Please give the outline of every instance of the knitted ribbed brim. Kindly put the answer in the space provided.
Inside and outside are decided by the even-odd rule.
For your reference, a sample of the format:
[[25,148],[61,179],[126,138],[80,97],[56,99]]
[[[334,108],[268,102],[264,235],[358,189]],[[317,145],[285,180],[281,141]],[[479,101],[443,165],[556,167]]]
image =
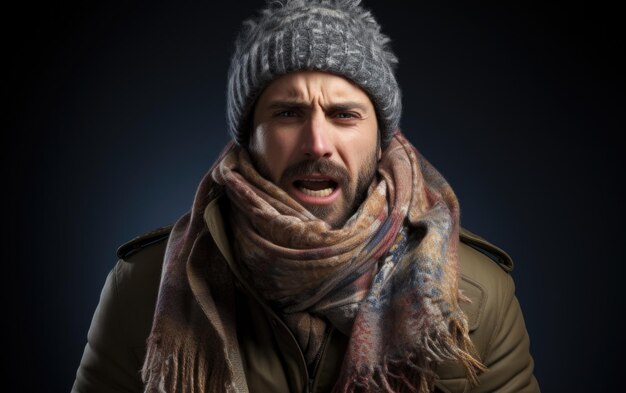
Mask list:
[[237,143],[244,145],[248,142],[252,107],[265,86],[276,77],[296,70],[321,70],[344,76],[362,88],[369,96],[375,107],[383,145],[388,144],[399,124],[401,113],[401,93],[393,71],[398,60],[389,47],[389,38],[380,32],[380,27],[370,12],[362,8],[359,0],[284,0],[280,1],[268,1],[267,7],[261,10],[258,16],[245,21],[235,43],[235,48],[228,74],[227,111],[227,124],[232,137]]

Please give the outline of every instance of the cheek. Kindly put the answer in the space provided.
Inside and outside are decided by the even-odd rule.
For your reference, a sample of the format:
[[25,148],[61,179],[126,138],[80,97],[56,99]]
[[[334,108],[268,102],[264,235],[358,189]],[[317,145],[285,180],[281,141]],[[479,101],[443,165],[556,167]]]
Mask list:
[[274,132],[267,130],[257,130],[254,140],[254,144],[251,146],[258,160],[263,160],[262,164],[269,172],[268,174],[272,181],[278,182],[288,163],[292,152],[290,140],[287,136],[282,135],[278,132]]
[[346,166],[351,175],[351,183],[355,184],[361,171],[365,170],[367,166],[371,166],[372,157],[376,158],[377,140],[376,136],[371,139],[369,135],[350,139],[342,142],[343,148],[343,155]]

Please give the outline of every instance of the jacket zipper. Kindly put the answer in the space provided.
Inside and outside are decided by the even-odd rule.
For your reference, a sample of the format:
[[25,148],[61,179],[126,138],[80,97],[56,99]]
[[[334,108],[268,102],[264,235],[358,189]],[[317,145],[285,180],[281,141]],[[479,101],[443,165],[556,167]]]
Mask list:
[[325,351],[328,344],[331,333],[334,328],[335,327],[329,324],[331,327],[326,327],[324,335],[321,346],[314,359],[314,366],[311,373],[309,375],[309,393],[313,393],[314,384],[316,383],[318,369],[320,365],[321,359]]

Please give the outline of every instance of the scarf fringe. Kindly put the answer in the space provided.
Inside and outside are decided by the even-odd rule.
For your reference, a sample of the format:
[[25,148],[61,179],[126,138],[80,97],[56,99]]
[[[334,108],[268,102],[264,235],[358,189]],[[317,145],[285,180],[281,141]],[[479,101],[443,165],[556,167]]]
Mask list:
[[[149,340],[148,350],[142,373],[142,377],[145,384],[145,393],[164,393],[176,391],[183,393],[195,393],[204,391],[204,375],[195,375],[196,370],[204,370],[204,363],[198,368],[191,369],[187,366],[185,350],[179,347],[175,352],[167,354],[162,351],[160,344],[161,338],[152,336]],[[202,356],[194,356],[197,361],[203,362]]]
[[456,318],[451,321],[450,334],[447,341],[444,345],[452,349],[453,357],[447,359],[459,361],[463,366],[470,384],[473,388],[479,384],[478,375],[484,372],[488,369],[480,360],[474,345],[469,336],[469,330],[467,320],[463,318]]
[[452,361],[460,363],[464,369],[470,385],[474,387],[479,384],[478,375],[488,370],[479,359],[469,336],[467,324],[463,318],[456,318],[451,321],[449,332],[443,334],[436,332],[426,336],[420,344],[421,350],[408,352],[402,356],[398,357],[384,356],[382,364],[371,369],[359,372],[355,370],[343,383],[338,384],[340,393],[373,392],[398,393],[423,393],[432,392],[437,378],[435,370],[437,364],[446,361]]
[[[145,386],[144,393],[166,393],[175,392],[179,393],[236,392],[230,366],[227,361],[210,361],[210,357],[216,357],[203,350],[203,343],[180,346],[163,345],[161,336],[151,336],[148,340],[148,350],[142,370],[142,376]],[[177,348],[175,352],[165,353],[161,348]]]
[[397,359],[385,358],[382,364],[365,373],[353,376],[351,380],[344,384],[338,393],[375,392],[396,393],[422,393],[431,392],[437,375],[431,370],[432,366],[425,360],[419,360],[415,357],[407,357],[403,359]]

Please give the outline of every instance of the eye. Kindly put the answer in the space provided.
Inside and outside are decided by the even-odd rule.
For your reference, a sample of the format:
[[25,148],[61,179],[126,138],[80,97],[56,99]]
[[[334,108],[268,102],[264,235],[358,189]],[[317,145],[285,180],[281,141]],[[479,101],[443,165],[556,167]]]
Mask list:
[[276,113],[275,116],[278,117],[293,117],[297,116],[297,115],[296,111],[290,110],[284,110],[286,111],[281,111]]
[[353,119],[358,117],[355,113],[349,112],[339,112],[334,116],[340,119]]

